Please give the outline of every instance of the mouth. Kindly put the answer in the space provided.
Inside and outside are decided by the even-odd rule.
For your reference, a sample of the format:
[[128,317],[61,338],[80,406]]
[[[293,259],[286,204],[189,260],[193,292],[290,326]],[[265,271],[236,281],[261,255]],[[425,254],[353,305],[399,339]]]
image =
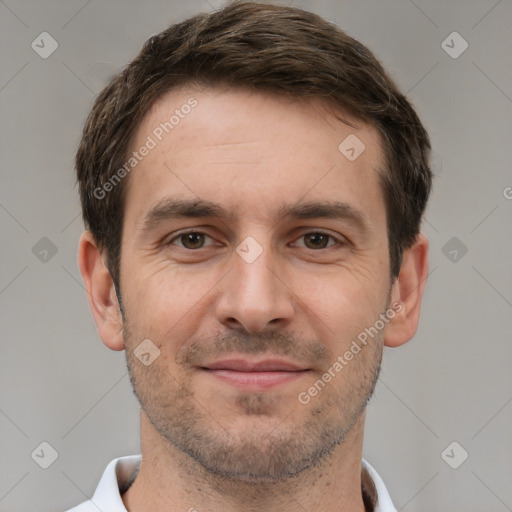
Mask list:
[[266,359],[258,361],[250,361],[246,359],[237,358],[239,359],[229,359],[212,362],[200,367],[200,370],[212,377],[242,389],[258,391],[284,385],[302,377],[310,370],[289,361],[278,359]]

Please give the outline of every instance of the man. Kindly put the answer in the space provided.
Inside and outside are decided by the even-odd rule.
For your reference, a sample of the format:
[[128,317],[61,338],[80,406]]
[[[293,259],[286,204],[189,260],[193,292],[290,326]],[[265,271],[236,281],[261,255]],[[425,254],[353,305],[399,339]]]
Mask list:
[[416,332],[428,267],[428,241],[418,231],[430,191],[429,138],[414,110],[368,49],[322,18],[296,8],[237,1],[212,14],[202,14],[178,24],[149,39],[133,62],[100,93],[87,121],[75,161],[86,229],[80,240],[78,261],[101,340],[112,350],[125,350],[132,385],[140,404],[141,456],[125,457],[111,461],[92,499],[72,511],[267,511],[350,512],[395,510],[382,479],[362,457],[365,410],[378,378],[383,346],[396,347],[408,341]]

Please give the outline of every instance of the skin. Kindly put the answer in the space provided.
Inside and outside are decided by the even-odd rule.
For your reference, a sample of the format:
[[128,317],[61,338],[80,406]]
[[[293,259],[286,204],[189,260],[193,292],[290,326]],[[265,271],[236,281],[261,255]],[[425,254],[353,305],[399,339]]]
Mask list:
[[[381,138],[375,129],[358,121],[342,122],[319,100],[293,100],[269,93],[189,86],[163,95],[141,122],[132,141],[133,149],[142,146],[151,132],[192,96],[199,103],[137,166],[129,176],[124,218],[120,284],[124,317],[121,312],[105,259],[89,230],[82,235],[79,246],[79,264],[101,340],[112,350],[124,350],[136,394],[140,402],[142,467],[134,483],[122,498],[129,512],[176,510],[235,511],[362,511],[361,468],[365,408],[378,376],[383,346],[396,347],[408,341],[416,332],[428,267],[428,242],[422,234],[404,255],[399,278],[391,280],[384,198],[377,178],[382,166]],[[277,356],[307,369],[291,381],[265,390],[247,390],[222,380],[199,367],[233,355],[254,360]],[[165,220],[144,233],[143,218],[156,203],[168,197],[214,201],[227,208],[239,208],[232,218],[182,218]],[[279,206],[300,201],[342,201],[360,212],[366,220],[366,229],[350,220],[324,217],[300,219],[275,216]],[[373,325],[395,303],[402,309],[305,405],[298,400],[298,394],[311,388],[365,329]],[[350,162],[337,147],[351,133],[365,143],[365,152]],[[133,351],[146,338],[161,351],[151,365],[140,364]],[[263,250],[259,257],[249,264],[235,249],[250,235]],[[178,236],[185,230],[203,233],[192,240]]]

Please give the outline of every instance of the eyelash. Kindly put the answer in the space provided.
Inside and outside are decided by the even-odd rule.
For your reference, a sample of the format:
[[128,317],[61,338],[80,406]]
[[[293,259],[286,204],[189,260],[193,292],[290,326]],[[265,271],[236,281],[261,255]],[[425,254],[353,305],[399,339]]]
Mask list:
[[[321,231],[310,231],[303,234],[299,236],[299,239],[311,234],[321,235],[325,236],[335,241],[335,244],[325,247],[316,249],[309,249],[314,251],[328,251],[337,247],[335,246],[343,246],[347,244],[347,242],[328,233]],[[198,234],[203,235],[212,239],[213,241],[213,237],[203,232],[195,230],[191,230],[180,233],[164,244],[166,246],[174,245],[173,242],[188,234]],[[191,249],[181,246],[177,246],[183,249],[191,252],[198,251],[207,247],[202,247],[195,249]],[[302,248],[308,249],[306,246]]]

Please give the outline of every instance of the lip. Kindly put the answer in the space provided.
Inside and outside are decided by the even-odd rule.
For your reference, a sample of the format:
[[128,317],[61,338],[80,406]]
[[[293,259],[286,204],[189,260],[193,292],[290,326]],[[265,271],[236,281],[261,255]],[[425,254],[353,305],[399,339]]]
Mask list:
[[288,361],[280,359],[267,359],[259,361],[251,361],[244,359],[228,359],[214,362],[201,367],[201,370],[216,378],[242,389],[249,390],[263,390],[286,384],[299,378],[305,374],[308,370]]
[[240,358],[233,358],[231,359],[221,360],[206,364],[203,367],[210,370],[230,370],[240,372],[262,372],[285,371],[292,372],[306,370],[291,362],[281,359],[274,358],[257,361],[251,361]]

